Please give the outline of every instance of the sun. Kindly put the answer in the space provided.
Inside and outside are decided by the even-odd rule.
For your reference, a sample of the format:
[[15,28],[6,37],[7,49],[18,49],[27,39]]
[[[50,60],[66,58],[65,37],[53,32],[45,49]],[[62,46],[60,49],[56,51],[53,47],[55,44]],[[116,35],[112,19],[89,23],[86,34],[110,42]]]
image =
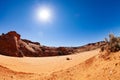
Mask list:
[[51,18],[51,12],[49,8],[41,8],[37,10],[37,16],[38,20],[45,21],[49,21]]

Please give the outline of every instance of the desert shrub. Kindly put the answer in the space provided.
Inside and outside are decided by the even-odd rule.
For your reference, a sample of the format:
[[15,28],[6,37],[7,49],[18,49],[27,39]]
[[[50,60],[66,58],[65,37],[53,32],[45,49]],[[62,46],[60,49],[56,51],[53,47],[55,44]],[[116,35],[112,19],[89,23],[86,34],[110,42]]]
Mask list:
[[112,34],[109,34],[109,41],[106,37],[105,39],[106,45],[102,46],[101,49],[102,53],[104,51],[110,52],[108,53],[112,52],[116,52],[120,50],[120,37],[116,37]]

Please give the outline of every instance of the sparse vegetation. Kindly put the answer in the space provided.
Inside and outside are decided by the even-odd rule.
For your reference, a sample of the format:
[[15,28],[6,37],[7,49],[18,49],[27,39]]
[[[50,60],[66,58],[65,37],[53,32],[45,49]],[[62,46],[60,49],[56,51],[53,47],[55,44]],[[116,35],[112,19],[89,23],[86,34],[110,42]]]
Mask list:
[[106,52],[107,54],[112,52],[116,52],[120,50],[120,37],[116,37],[112,34],[109,34],[109,41],[106,37],[105,40],[106,46],[105,44],[102,48],[101,46],[101,52],[107,51]]

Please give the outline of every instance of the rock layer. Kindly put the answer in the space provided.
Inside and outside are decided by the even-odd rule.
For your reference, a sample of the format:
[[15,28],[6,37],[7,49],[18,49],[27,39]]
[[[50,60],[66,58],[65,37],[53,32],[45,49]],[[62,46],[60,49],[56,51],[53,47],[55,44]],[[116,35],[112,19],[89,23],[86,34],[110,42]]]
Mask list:
[[72,48],[58,47],[60,48],[53,47],[41,46],[39,42],[33,42],[29,40],[23,39],[21,39],[19,34],[18,33],[14,31],[11,31],[6,34],[2,33],[4,34],[0,35],[0,54],[6,55],[8,56],[23,57],[23,56],[32,57],[48,56],[53,56],[62,55],[71,54],[69,53],[73,52],[73,49]]
[[11,31],[5,34],[4,33],[1,35],[0,36],[0,54],[6,55],[8,56],[21,57],[25,56],[30,57],[40,57],[49,56],[53,56],[66,55],[75,53],[76,51],[80,52],[87,51],[91,50],[96,49],[104,45],[105,43],[104,41],[95,43],[91,43],[80,47],[51,47],[43,46],[38,42],[33,42],[29,40],[25,39],[21,39],[21,35],[14,31]]

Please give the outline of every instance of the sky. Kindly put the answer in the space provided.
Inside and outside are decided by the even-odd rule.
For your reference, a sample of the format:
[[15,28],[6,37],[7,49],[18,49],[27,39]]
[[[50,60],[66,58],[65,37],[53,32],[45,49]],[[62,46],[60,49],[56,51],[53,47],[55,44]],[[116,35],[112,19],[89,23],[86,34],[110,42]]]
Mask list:
[[[0,34],[2,33],[6,33],[9,31],[17,31],[20,35],[21,33],[21,38],[28,39],[32,41],[39,42],[43,45],[50,46],[68,46],[70,47],[75,46],[79,46],[87,44],[104,40],[104,38],[108,36],[109,33],[113,33],[117,36],[120,36],[120,0],[0,0]],[[51,17],[49,21],[42,21],[38,20],[36,16],[37,12],[35,11],[39,8],[41,8],[44,7],[48,8],[51,12]]]

